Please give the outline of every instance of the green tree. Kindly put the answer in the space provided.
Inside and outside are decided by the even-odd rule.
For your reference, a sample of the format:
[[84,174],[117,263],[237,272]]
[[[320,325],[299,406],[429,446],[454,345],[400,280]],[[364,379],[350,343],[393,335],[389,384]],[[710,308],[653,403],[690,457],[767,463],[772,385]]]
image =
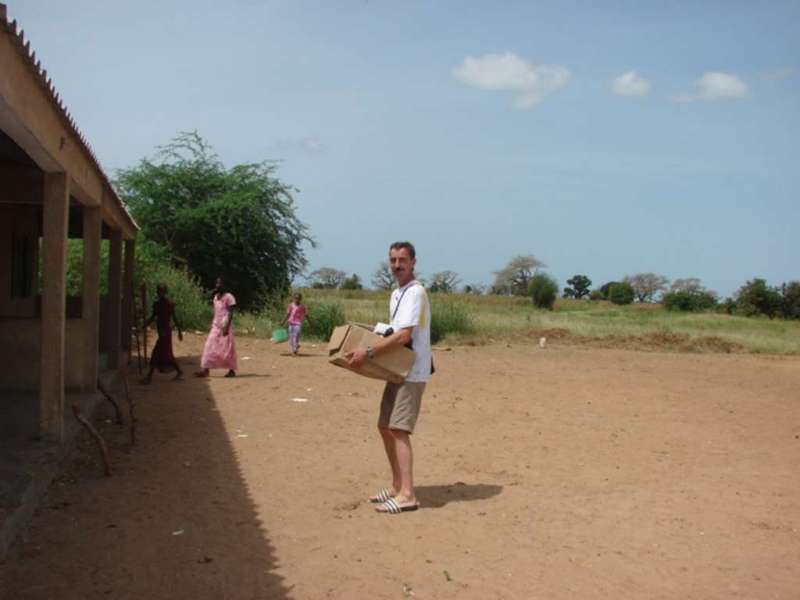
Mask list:
[[609,300],[609,293],[612,286],[616,285],[621,282],[615,281],[611,281],[602,285],[599,289],[595,290],[591,293],[591,298],[599,300]]
[[209,144],[196,133],[180,133],[152,159],[143,158],[136,167],[119,171],[116,180],[117,189],[142,229],[143,237],[167,249],[173,262],[186,265],[204,287],[210,288],[217,276],[222,275],[243,309],[258,305],[270,294],[287,290],[292,277],[302,272],[306,264],[302,245],[308,243],[314,245],[307,228],[296,216],[292,193],[294,189],[275,178],[275,166],[265,162],[242,164],[226,169]]
[[464,286],[463,293],[466,294],[477,295],[481,295],[486,294],[488,290],[488,286],[484,284],[480,283],[472,283]]
[[736,295],[736,301],[737,311],[746,316],[766,315],[771,319],[775,317],[781,310],[783,303],[783,299],[779,290],[775,288],[767,286],[765,279],[756,278],[746,282],[738,291]]
[[460,280],[457,273],[448,270],[434,273],[431,275],[428,289],[432,292],[436,292],[451,293],[455,291]]
[[318,289],[337,289],[342,285],[346,278],[346,272],[328,267],[323,267],[311,273],[308,277],[311,287]]
[[515,256],[504,268],[499,271],[495,272],[495,281],[492,289],[494,293],[508,295],[510,294],[522,296],[528,294],[528,290],[529,284],[539,268],[547,267],[544,263],[532,255]]
[[800,319],[800,281],[793,281],[788,283],[784,283],[781,289],[781,291],[783,298],[783,307],[782,309],[783,317],[787,319]]
[[364,288],[358,275],[354,273],[352,276],[345,278],[341,284],[340,288],[344,290],[360,290]]
[[697,312],[711,309],[715,307],[717,303],[717,295],[712,291],[700,289],[692,291],[691,290],[673,291],[664,294],[662,301],[665,307],[669,310],[692,311]]
[[558,285],[555,279],[546,273],[538,273],[532,277],[529,286],[529,294],[531,297],[534,305],[538,308],[552,310],[558,293]]
[[566,298],[571,298],[580,299],[590,294],[590,288],[593,282],[586,275],[575,275],[566,281],[569,287],[565,287],[563,291],[563,296]]
[[662,300],[665,307],[669,310],[692,311],[703,311],[712,309],[716,307],[718,303],[718,296],[716,292],[705,289],[699,278],[687,278],[685,279],[677,279],[670,285],[670,291],[664,294]]
[[736,302],[733,298],[727,297],[718,305],[719,310],[729,315],[735,314],[736,310]]
[[635,295],[632,285],[628,282],[623,281],[623,282],[612,283],[608,289],[608,299],[613,303],[619,305],[625,305],[630,304],[633,302]]

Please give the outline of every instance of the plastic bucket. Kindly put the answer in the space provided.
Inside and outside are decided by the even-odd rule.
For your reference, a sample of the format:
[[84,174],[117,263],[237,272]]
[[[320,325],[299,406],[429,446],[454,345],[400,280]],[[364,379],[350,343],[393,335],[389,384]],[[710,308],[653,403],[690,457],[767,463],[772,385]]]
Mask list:
[[286,329],[280,328],[272,331],[272,341],[276,343],[284,342],[288,340],[288,333]]

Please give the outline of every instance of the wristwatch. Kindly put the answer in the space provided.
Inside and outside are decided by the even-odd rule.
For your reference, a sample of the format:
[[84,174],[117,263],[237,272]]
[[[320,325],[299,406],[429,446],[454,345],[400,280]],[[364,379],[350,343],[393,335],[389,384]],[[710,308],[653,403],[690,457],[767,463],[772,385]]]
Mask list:
[[372,359],[375,357],[375,353],[374,349],[370,346],[369,345],[366,349],[366,351],[368,358]]

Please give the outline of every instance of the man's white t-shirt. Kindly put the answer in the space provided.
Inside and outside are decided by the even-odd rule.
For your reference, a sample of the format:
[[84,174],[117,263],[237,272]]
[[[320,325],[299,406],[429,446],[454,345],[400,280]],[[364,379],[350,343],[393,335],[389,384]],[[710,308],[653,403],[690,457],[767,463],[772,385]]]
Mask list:
[[413,349],[416,354],[415,361],[405,381],[412,382],[428,382],[431,376],[431,353],[430,330],[431,315],[430,306],[425,288],[417,280],[413,280],[404,286],[393,291],[390,300],[390,325],[396,331],[405,328],[413,327],[411,340]]

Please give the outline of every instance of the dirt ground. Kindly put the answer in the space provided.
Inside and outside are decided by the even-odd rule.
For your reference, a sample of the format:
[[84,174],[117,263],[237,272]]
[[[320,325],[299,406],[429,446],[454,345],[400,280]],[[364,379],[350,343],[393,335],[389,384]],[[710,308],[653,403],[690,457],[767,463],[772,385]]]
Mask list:
[[[327,364],[323,347],[304,346],[301,358],[284,355],[286,347],[240,336],[241,377],[172,382],[162,374],[150,387],[131,385],[139,416],[138,445],[132,449],[112,422],[99,421],[111,444],[115,474],[104,479],[89,440],[84,440],[0,571],[0,596],[4,599],[383,599],[766,598],[797,599],[800,590],[800,359],[741,355],[646,353],[555,344],[467,347],[435,352],[437,372],[428,389],[414,442],[417,490],[422,510],[395,516],[376,514],[365,498],[388,482],[385,460],[375,427],[381,384]],[[191,336],[175,347],[187,371],[197,367],[203,337]]]

